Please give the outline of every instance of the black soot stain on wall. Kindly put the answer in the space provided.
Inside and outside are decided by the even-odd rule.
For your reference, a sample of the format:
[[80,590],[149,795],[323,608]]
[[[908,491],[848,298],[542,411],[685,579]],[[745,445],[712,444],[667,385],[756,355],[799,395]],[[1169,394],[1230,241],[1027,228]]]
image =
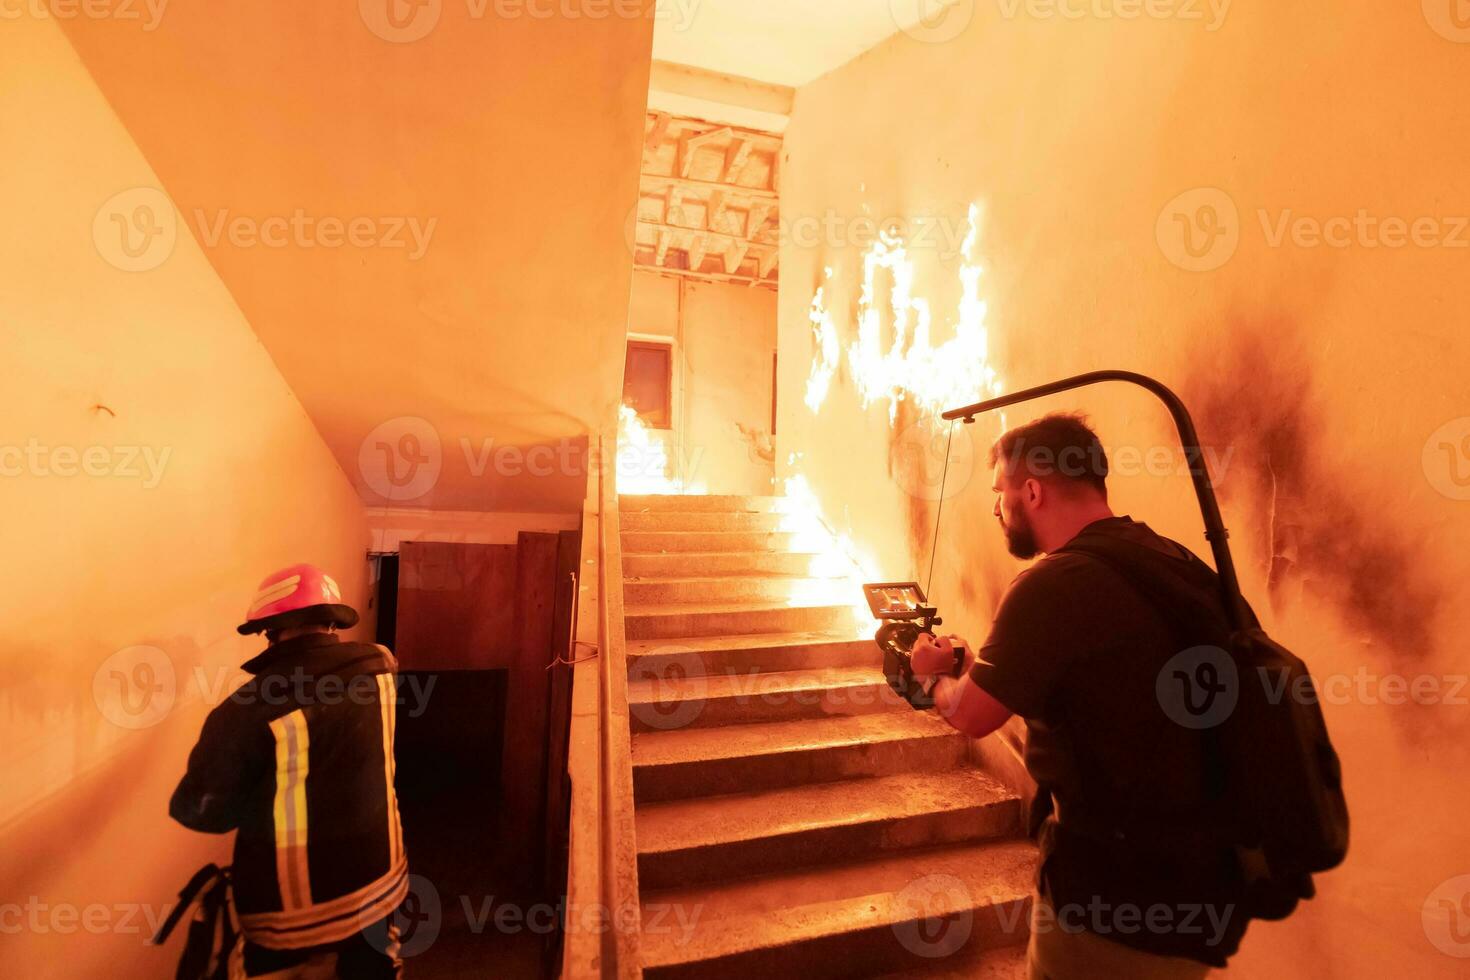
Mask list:
[[1221,500],[1248,515],[1250,534],[1269,558],[1267,573],[1272,609],[1283,614],[1306,595],[1324,600],[1337,609],[1345,623],[1385,650],[1412,661],[1426,658],[1434,645],[1433,623],[1444,598],[1444,586],[1421,564],[1407,530],[1395,522],[1393,514],[1373,511],[1355,496],[1354,474],[1324,462],[1322,448],[1334,438],[1330,414],[1313,390],[1310,362],[1293,345],[1291,323],[1232,324],[1223,348],[1197,350],[1181,392],[1194,417],[1203,445],[1227,464],[1215,475]]

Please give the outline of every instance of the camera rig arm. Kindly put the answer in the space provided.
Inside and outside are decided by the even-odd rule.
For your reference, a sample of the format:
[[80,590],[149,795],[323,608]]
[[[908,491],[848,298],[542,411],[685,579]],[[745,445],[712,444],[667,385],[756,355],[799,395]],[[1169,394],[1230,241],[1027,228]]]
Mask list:
[[966,424],[973,424],[977,415],[1081,387],[1109,381],[1121,381],[1143,387],[1162,400],[1172,416],[1178,431],[1205,524],[1205,537],[1210,543],[1225,602],[1225,607],[1233,632],[1247,628],[1251,622],[1228,543],[1229,533],[1224,523],[1191,414],[1176,393],[1157,380],[1138,373],[1115,370],[1103,370],[1084,374],[1027,389],[944,412],[941,418],[951,421],[962,418]]

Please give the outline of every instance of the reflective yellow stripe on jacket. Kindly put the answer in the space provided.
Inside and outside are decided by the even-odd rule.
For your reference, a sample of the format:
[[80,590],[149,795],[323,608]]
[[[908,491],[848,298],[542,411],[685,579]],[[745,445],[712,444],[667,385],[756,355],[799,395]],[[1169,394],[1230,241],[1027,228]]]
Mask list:
[[394,742],[396,731],[396,678],[390,674],[378,674],[377,679],[379,694],[385,775],[389,849],[389,866],[396,866],[404,858],[401,821],[397,803],[394,779],[396,769],[394,757]]
[[275,739],[276,757],[276,778],[273,815],[276,847],[277,876],[283,910],[289,910],[312,906],[308,858],[308,814],[306,788],[309,766],[309,743],[306,719],[302,711],[298,710],[271,722],[269,726]]

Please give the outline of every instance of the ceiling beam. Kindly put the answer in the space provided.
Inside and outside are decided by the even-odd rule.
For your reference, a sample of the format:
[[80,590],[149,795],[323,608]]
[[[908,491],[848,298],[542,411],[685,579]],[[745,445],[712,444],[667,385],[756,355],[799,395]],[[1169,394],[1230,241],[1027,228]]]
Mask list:
[[707,254],[709,243],[709,234],[694,233],[691,238],[691,243],[688,250],[689,262],[689,269],[693,271],[699,271]]
[[733,242],[723,256],[726,274],[734,274],[744,261],[750,250],[750,244],[746,242]]
[[670,276],[680,276],[713,282],[771,289],[777,288],[779,284],[777,280],[760,281],[749,275],[717,272],[698,272],[690,270],[657,268],[642,263],[638,268]]
[[749,159],[751,151],[751,142],[737,137],[732,139],[726,152],[725,163],[722,178],[724,182],[734,184],[740,175]]
[[666,136],[672,116],[668,113],[659,113],[654,116],[645,140],[645,150],[653,151]]
[[795,88],[658,60],[652,63],[649,90],[649,109],[774,133],[784,132],[791,116],[795,94]]
[[750,239],[737,233],[709,230],[683,225],[673,225],[639,217],[637,224],[655,229],[662,233],[679,233],[702,234],[712,238],[735,243],[743,243],[757,249],[768,249],[774,251],[779,247],[778,243]]
[[[768,227],[779,210],[778,167],[784,140],[778,135],[651,111],[645,131],[648,146],[640,181],[641,199],[661,199],[664,213],[644,212],[636,215],[635,266],[665,274],[774,287],[780,262],[780,244],[770,239]],[[772,169],[764,187],[752,187],[739,183],[755,165],[755,154],[772,161]],[[702,220],[696,220],[696,206],[702,213]],[[695,179],[695,172],[711,179]]]
[[745,231],[746,237],[753,239],[764,227],[773,209],[771,205],[761,202],[754,202],[748,212],[747,225]]
[[727,191],[719,190],[711,193],[707,208],[707,227],[713,230],[719,231],[727,213]]
[[707,192],[723,190],[732,197],[742,197],[771,202],[773,207],[778,198],[778,194],[770,189],[741,186],[674,176],[644,173],[640,179],[646,190],[656,193],[669,186],[676,185],[686,189]]
[[733,131],[728,127],[691,135],[685,135],[680,139],[679,144],[680,175],[687,179],[690,175],[695,155],[699,149],[710,143],[733,138]]

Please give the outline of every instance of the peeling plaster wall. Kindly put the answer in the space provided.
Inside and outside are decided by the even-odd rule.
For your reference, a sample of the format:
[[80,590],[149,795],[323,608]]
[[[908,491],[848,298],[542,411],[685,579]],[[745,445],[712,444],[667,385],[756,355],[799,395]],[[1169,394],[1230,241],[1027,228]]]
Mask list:
[[106,222],[93,237],[99,206],[120,189],[155,184],[156,177],[53,21],[21,16],[0,30],[0,150],[7,176],[0,186],[0,336],[8,376],[0,393],[0,512],[8,561],[0,588],[0,772],[0,961],[9,977],[172,976],[184,930],[162,951],[144,944],[189,874],[207,861],[228,860],[227,838],[194,834],[169,820],[166,805],[209,704],[233,689],[239,664],[264,646],[234,631],[260,577],[288,563],[311,560],[335,572],[349,602],[365,613],[360,635],[371,636],[365,515],[358,495],[193,239],[180,235],[169,261],[149,271],[123,272]]
[[[1320,0],[1294,5],[1233,5],[1223,22],[1047,16],[1022,3],[1011,18],[987,4],[958,38],[930,43],[901,35],[800,91],[786,144],[782,215],[828,222],[819,240],[782,249],[778,475],[805,474],[837,529],[850,533],[885,577],[926,576],[946,431],[923,423],[906,402],[890,426],[886,401],[862,409],[846,357],[817,413],[802,402],[815,348],[808,306],[831,267],[825,296],[845,349],[855,336],[864,217],[929,219],[931,244],[914,246],[915,292],[933,303],[935,344],[951,336],[960,291],[953,233],[973,201],[983,213],[977,251],[994,365],[1007,391],[1098,368],[1129,368],[1160,377],[1186,397],[1212,453],[1247,592],[1275,634],[1311,662],[1345,766],[1356,840],[1347,865],[1318,879],[1319,896],[1284,924],[1254,923],[1231,974],[1254,976],[1459,976],[1464,962],[1445,954],[1443,896],[1456,903],[1470,885],[1470,831],[1464,822],[1470,689],[1463,687],[1470,529],[1470,406],[1463,381],[1470,358],[1470,300],[1464,292],[1470,176],[1462,162],[1470,125],[1463,103],[1470,49],[1415,5],[1351,9]],[[1207,555],[1199,517],[1164,409],[1143,391],[1102,387],[1010,411],[1012,424],[1056,408],[1088,411],[1114,456],[1113,504]],[[1004,554],[983,458],[999,420],[958,428],[933,591],[951,629],[978,643],[1016,563]],[[1340,247],[1320,243],[1299,218],[1325,222]],[[1404,223],[1365,231],[1358,214]],[[1422,676],[1420,701],[1405,689]]]
[[731,284],[688,281],[637,270],[634,274],[628,333],[671,338],[675,348],[674,431],[657,433],[670,446],[669,458],[688,483],[702,486],[710,493],[764,495],[772,493],[773,464],[771,432],[772,358],[776,348],[776,292]]

